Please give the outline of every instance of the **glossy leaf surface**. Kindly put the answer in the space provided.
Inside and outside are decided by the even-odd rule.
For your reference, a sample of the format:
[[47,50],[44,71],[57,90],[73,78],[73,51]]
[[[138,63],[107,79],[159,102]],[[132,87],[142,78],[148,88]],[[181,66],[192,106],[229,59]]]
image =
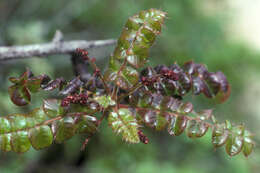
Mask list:
[[228,138],[229,133],[225,126],[225,124],[217,124],[213,127],[212,134],[212,143],[214,147],[219,147],[223,146],[226,142]]
[[115,82],[115,84],[124,89],[128,89],[134,86],[138,81],[139,77],[137,69],[143,66],[147,61],[149,49],[153,44],[157,35],[160,34],[162,25],[166,16],[166,13],[159,10],[153,9],[149,9],[151,10],[141,11],[140,13],[133,16],[128,19],[118,40],[117,45],[112,56],[110,57],[109,68],[106,72],[105,76],[106,80]]
[[49,77],[45,75],[36,76],[36,78],[32,73],[32,72],[27,69],[27,71],[23,73],[20,77],[16,78],[17,77],[10,77],[9,80],[14,84],[8,88],[8,91],[12,102],[18,106],[24,106],[30,103],[31,99],[31,92],[34,93],[38,91],[41,87],[41,83]]
[[138,128],[139,126],[136,119],[133,116],[131,112],[127,109],[121,108],[123,109],[119,109],[118,112],[116,112],[114,111],[109,114],[108,118],[108,122],[111,127],[116,134],[121,134],[124,141],[131,143],[139,143],[140,141],[138,134]]
[[191,138],[196,138],[204,136],[208,129],[208,125],[204,122],[196,121],[197,120],[192,120],[188,122],[187,132],[187,136]]
[[32,145],[34,149],[39,150],[47,147],[51,145],[53,141],[53,135],[50,127],[46,125],[42,126],[41,126],[33,128],[29,130],[29,136],[31,144]]
[[52,130],[54,135],[54,139],[56,143],[60,143],[64,142],[64,141],[69,139],[73,136],[74,136],[76,132],[76,128],[74,119],[71,117],[64,117],[64,118],[60,120],[53,123],[52,126]]

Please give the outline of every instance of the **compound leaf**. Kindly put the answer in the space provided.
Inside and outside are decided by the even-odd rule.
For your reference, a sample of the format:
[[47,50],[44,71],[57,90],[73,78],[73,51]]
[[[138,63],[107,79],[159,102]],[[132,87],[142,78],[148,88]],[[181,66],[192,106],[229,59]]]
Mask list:
[[157,35],[160,34],[161,28],[167,13],[154,9],[148,9],[150,10],[143,11],[129,18],[125,25],[121,34],[118,40],[117,45],[112,56],[110,58],[109,67],[105,74],[105,79],[108,81],[113,81],[115,84],[124,89],[128,89],[134,86],[138,81],[139,77],[138,72],[138,68],[142,67],[147,61],[149,49],[153,44]]

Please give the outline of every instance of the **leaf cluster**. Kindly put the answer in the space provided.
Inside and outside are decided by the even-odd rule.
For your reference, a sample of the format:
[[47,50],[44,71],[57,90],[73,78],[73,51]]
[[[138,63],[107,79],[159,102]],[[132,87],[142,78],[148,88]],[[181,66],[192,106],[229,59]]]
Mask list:
[[18,78],[13,77],[9,78],[13,85],[9,87],[10,99],[18,106],[23,106],[29,104],[31,100],[31,93],[42,91],[49,92],[53,90],[59,90],[59,99],[44,99],[42,106],[26,114],[15,114],[0,118],[0,148],[4,151],[14,151],[20,153],[28,151],[31,146],[37,150],[50,146],[53,142],[61,143],[77,134],[86,134],[88,137],[83,145],[83,149],[91,137],[97,132],[100,125],[105,118],[115,134],[119,134],[126,143],[148,143],[149,139],[141,130],[146,126],[158,131],[165,130],[172,136],[178,136],[184,133],[190,138],[198,138],[204,136],[211,127],[212,135],[212,143],[215,148],[225,145],[226,151],[231,157],[241,152],[246,156],[250,155],[254,146],[253,135],[242,125],[234,125],[228,121],[221,123],[217,122],[211,110],[195,111],[191,102],[183,102],[182,98],[190,92],[194,95],[204,94],[207,98],[216,100],[221,103],[227,100],[230,94],[230,86],[223,72],[210,72],[203,64],[197,64],[192,61],[188,62],[181,66],[176,63],[169,66],[161,65],[154,67],[144,67],[148,61],[150,48],[161,31],[166,17],[166,13],[156,9],[151,9],[141,12],[129,18],[124,27],[120,36],[116,47],[109,60],[109,65],[103,76],[100,69],[96,66],[94,58],[89,58],[87,50],[77,49],[73,55],[91,65],[94,72],[83,80],[81,76],[77,76],[69,81],[59,78],[52,80],[46,75],[35,76],[28,70]]

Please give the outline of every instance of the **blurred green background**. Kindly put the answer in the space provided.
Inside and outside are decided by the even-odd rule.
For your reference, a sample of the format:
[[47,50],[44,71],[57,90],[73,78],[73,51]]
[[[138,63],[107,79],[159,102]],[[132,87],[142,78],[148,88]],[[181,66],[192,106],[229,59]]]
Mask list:
[[[220,70],[225,73],[232,87],[232,93],[228,101],[221,105],[216,105],[211,101],[203,97],[188,97],[196,106],[197,110],[210,108],[214,107],[216,117],[221,120],[229,119],[236,123],[244,122],[249,129],[256,134],[256,143],[260,138],[259,127],[260,111],[260,52],[241,41],[235,40],[233,33],[229,31],[229,24],[234,21],[232,8],[227,4],[227,0],[141,0],[66,0],[60,1],[56,0],[0,0],[0,46],[7,45],[18,45],[46,42],[51,40],[56,30],[60,29],[65,36],[65,40],[78,39],[90,40],[116,38],[118,37],[122,28],[128,17],[144,9],[157,8],[168,12],[168,17],[161,35],[151,50],[151,63],[154,65],[159,63],[170,64],[177,62],[181,64],[186,61],[192,59],[196,62],[206,64],[210,71]],[[200,139],[191,140],[184,135],[177,137],[171,137],[165,132],[155,132],[150,129],[145,129],[145,133],[150,137],[150,143],[146,145],[142,144],[132,145],[126,144],[108,128],[106,122],[103,122],[100,133],[91,139],[84,152],[79,150],[85,137],[76,136],[62,145],[54,145],[47,149],[40,151],[31,150],[23,155],[12,153],[0,153],[0,173],[18,173],[22,172],[35,173],[66,173],[71,172],[110,173],[114,172],[135,173],[216,173],[220,172],[229,173],[241,173],[260,172],[260,149],[258,144],[252,155],[248,158],[244,158],[242,154],[231,158],[225,153],[223,148],[214,150],[210,142],[210,133]],[[36,97],[47,97],[46,93],[36,94],[33,98],[33,104],[23,109],[13,106],[6,92],[9,85],[8,77],[20,75],[28,66],[36,74],[46,73],[53,78],[63,76],[68,80],[73,76],[73,72],[69,56],[49,56],[49,57],[0,62],[0,117],[8,114],[27,111],[33,107],[41,105],[41,100]],[[89,50],[90,54],[98,59],[99,65],[103,67],[113,49],[113,45],[109,47]]]

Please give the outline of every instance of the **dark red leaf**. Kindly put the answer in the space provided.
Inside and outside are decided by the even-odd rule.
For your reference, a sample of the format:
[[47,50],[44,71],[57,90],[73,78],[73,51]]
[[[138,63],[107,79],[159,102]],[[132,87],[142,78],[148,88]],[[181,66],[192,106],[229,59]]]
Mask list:
[[31,98],[30,94],[27,88],[25,87],[24,87],[13,86],[9,87],[8,91],[12,102],[18,106],[22,106],[26,105],[30,102]]

